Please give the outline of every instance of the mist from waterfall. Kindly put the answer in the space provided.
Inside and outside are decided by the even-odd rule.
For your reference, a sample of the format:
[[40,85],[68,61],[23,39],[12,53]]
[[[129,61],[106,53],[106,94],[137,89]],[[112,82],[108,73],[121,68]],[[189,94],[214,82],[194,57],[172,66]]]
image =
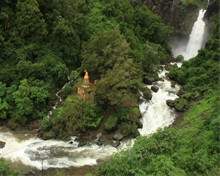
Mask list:
[[[202,48],[204,40],[205,24],[205,23],[203,20],[204,15],[206,11],[206,10],[201,9],[200,11],[199,9],[199,14],[197,18],[197,20],[194,24],[190,35],[189,37],[189,41],[187,43],[186,41],[188,40],[184,39],[180,39],[182,40],[176,39],[176,43],[175,40],[175,39],[170,43],[174,57],[179,56],[177,55],[182,55],[184,56],[184,60],[189,60],[189,59],[194,57],[198,54],[198,50],[199,50]],[[178,45],[177,43],[178,41]]]

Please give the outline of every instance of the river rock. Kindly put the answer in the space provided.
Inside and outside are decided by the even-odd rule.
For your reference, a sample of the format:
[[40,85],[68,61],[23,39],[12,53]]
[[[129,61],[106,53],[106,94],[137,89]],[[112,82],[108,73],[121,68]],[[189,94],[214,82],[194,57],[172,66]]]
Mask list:
[[102,135],[101,131],[100,133],[97,134],[96,137],[98,140]]
[[151,90],[155,92],[155,93],[158,92],[159,88],[160,87],[153,85],[155,86],[151,86]]
[[145,84],[152,85],[153,82],[156,81],[154,77],[152,77],[144,76],[143,79],[143,83]]
[[49,132],[44,133],[42,137],[44,140],[54,139],[56,136],[56,135],[53,131],[49,131]]
[[137,124],[138,128],[142,128],[143,126],[144,125],[140,122],[139,118],[136,122],[136,126]]
[[97,145],[100,146],[104,144],[100,141],[97,141]]
[[151,100],[152,96],[151,91],[148,87],[143,87],[143,86],[139,88],[140,90],[143,94],[143,98],[147,100]]
[[117,140],[118,141],[119,141],[123,139],[123,135],[121,133],[117,132],[113,135],[113,139]]
[[120,145],[120,141],[113,141],[112,144],[112,146],[116,148]]
[[179,97],[185,93],[184,89],[182,87],[178,90],[177,94]]
[[176,82],[175,81],[171,81],[171,87],[174,88],[175,88]]
[[6,143],[2,141],[0,141],[0,148],[4,148]]
[[166,104],[170,107],[173,108],[174,106],[173,100],[166,100]]
[[175,109],[180,112],[182,112],[188,108],[188,103],[186,99],[180,98],[178,98],[173,101]]
[[87,142],[83,141],[79,141],[78,146],[79,147],[81,147],[87,145]]
[[159,81],[165,82],[164,81],[164,79],[163,78],[159,78],[158,82]]

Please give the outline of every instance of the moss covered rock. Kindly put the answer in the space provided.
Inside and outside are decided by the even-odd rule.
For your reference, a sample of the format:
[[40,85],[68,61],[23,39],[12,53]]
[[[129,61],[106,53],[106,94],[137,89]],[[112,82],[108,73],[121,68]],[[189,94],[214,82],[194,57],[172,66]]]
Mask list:
[[151,91],[148,87],[143,87],[143,85],[140,89],[140,90],[143,94],[143,98],[147,100],[151,100],[152,96]]
[[181,112],[185,111],[188,107],[188,103],[186,99],[182,98],[178,98],[173,101],[175,109],[180,112]]
[[166,100],[166,104],[170,107],[172,108],[175,107],[174,104],[173,100]]
[[181,96],[181,97],[187,100],[190,100],[191,98],[191,93],[189,92],[186,93]]

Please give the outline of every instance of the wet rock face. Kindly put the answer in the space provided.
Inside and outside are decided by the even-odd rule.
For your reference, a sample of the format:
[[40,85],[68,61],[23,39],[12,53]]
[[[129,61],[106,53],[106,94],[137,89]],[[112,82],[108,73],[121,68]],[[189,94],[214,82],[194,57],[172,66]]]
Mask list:
[[[193,26],[194,22],[196,21],[199,10],[198,6],[192,5],[185,5],[179,0],[143,0],[137,5],[143,5],[147,6],[150,11],[151,11],[155,14],[161,17],[162,21],[167,25],[169,24],[174,27],[174,32],[177,34],[185,35],[189,35]],[[131,4],[133,1],[135,0],[131,0]]]

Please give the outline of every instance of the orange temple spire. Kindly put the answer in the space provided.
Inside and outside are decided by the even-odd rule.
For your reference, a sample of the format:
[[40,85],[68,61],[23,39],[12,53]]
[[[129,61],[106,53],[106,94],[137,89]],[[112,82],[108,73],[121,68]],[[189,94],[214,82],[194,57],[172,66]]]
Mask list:
[[87,71],[85,70],[84,69],[85,74],[84,79],[85,82],[89,82],[89,76]]

